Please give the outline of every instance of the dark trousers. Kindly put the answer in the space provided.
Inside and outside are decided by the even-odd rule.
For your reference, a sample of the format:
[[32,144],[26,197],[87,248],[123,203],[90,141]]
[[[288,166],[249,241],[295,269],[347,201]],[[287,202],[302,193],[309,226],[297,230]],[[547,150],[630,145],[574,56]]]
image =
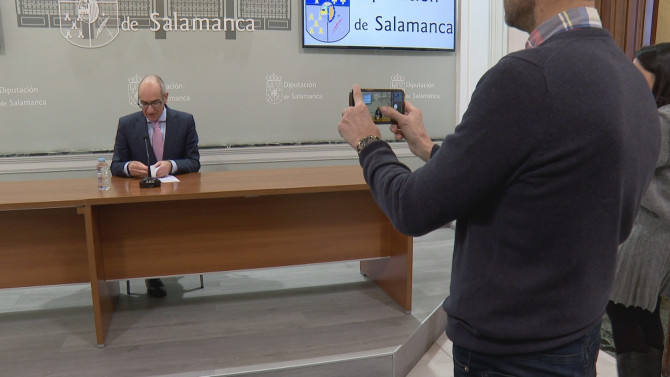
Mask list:
[[492,355],[473,352],[454,345],[453,349],[454,369],[454,377],[536,377],[540,376],[547,377],[555,376],[568,377],[596,377],[596,364],[600,343],[600,323],[586,335],[564,346],[551,350],[535,353],[519,355]]
[[649,348],[653,348],[662,350],[664,347],[664,334],[660,314],[660,296],[653,313],[638,307],[628,307],[622,304],[616,304],[610,300],[607,306],[607,314],[611,321],[613,336],[617,354],[629,352],[639,352],[643,353],[648,352]]

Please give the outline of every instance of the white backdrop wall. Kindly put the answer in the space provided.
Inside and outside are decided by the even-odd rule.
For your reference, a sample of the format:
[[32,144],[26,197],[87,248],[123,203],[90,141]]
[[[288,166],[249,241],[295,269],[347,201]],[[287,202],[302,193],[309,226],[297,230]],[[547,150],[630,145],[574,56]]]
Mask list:
[[[289,0],[290,15],[289,28],[234,33],[234,39],[224,33],[194,31],[155,33],[148,30],[122,31],[104,47],[83,49],[67,41],[59,27],[27,27],[19,17],[21,0],[0,0],[0,161],[0,180],[89,174],[96,156],[111,154],[118,117],[137,110],[133,104],[138,76],[155,71],[165,77],[170,95],[169,106],[195,114],[203,157],[203,170],[345,163],[357,163],[355,153],[341,143],[336,126],[353,82],[370,87],[403,86],[407,94],[407,99],[422,109],[429,134],[437,140],[453,131],[481,74],[507,52],[507,30],[502,21],[501,1],[460,1],[457,5],[456,52],[415,51],[302,49],[300,37],[300,3]],[[402,142],[393,146],[411,167],[419,165]],[[282,94],[280,98],[269,96],[270,87],[280,87]],[[383,127],[384,137],[391,138],[390,132]]]
[[[0,0],[4,44],[0,61],[0,124],[4,124],[0,136],[0,150],[3,155],[39,153],[103,151],[112,149],[118,117],[138,110],[134,97],[138,79],[148,73],[159,73],[169,86],[169,105],[194,114],[202,147],[257,144],[329,142],[340,140],[335,128],[342,108],[348,105],[348,93],[355,82],[367,87],[405,87],[408,99],[426,110],[427,121],[432,124],[431,136],[440,137],[454,127],[456,61],[454,53],[430,51],[391,51],[348,49],[302,49],[302,3],[295,0],[256,1],[257,13],[276,13],[274,7],[284,6],[286,27],[235,32],[234,39],[228,39],[227,32],[194,30],[152,31],[148,29],[118,30],[110,25],[125,19],[122,15],[109,17],[104,29],[93,28],[97,38],[76,35],[89,25],[76,23],[76,15],[62,10],[64,1]],[[188,20],[189,3],[197,15],[209,16],[212,8],[221,9],[232,4],[236,10],[255,0],[173,0],[167,1],[121,0],[119,14],[132,14],[122,6],[140,9],[142,4],[151,4],[150,10],[172,15],[175,8]],[[46,16],[47,27],[34,27],[38,16]],[[266,21],[259,16],[253,19],[262,25]],[[96,2],[103,8],[105,0]]]

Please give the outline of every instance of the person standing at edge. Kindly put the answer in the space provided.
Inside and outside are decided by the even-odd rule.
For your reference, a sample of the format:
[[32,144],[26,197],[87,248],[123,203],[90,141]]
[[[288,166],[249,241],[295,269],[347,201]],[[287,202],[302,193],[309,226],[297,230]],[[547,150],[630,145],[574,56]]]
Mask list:
[[[199,157],[198,140],[194,118],[191,114],[174,110],[166,105],[168,97],[164,82],[158,75],[148,75],[143,78],[138,87],[138,105],[141,111],[121,117],[118,124],[111,169],[113,175],[123,177],[145,177],[148,173],[148,167],[145,162],[151,165],[155,165],[156,171],[155,176],[160,178],[170,174],[179,174],[199,171],[200,167]],[[163,282],[158,278],[146,279],[147,293],[154,297],[163,297],[167,294]],[[150,142],[149,153],[150,162],[146,162],[147,156],[146,136]]]
[[446,334],[453,342],[454,376],[594,376],[600,340],[600,326],[614,278],[618,245],[629,235],[640,201],[652,176],[660,147],[660,128],[654,100],[643,77],[602,26],[593,1],[559,0],[504,0],[506,24],[530,33],[526,49],[504,57],[481,78],[459,126],[438,147],[427,134],[420,110],[407,101],[404,114],[383,106],[382,113],[395,121],[390,127],[397,140],[405,139],[411,151],[427,163],[413,172],[399,161],[388,144],[380,139],[380,129],[371,121],[358,85],[354,85],[354,106],[344,109],[337,131],[358,153],[364,176],[377,203],[400,232],[417,237],[456,219],[456,233],[449,295],[442,305],[448,315]]
[[628,377],[656,377],[661,376],[664,344],[664,332],[660,312],[660,296],[670,296],[670,212],[670,85],[670,42],[644,47],[636,52],[634,63],[646,78],[656,100],[662,132],[661,150],[654,176],[644,197],[630,236],[619,248],[616,276],[611,296],[606,311],[610,319],[616,352],[618,375]]

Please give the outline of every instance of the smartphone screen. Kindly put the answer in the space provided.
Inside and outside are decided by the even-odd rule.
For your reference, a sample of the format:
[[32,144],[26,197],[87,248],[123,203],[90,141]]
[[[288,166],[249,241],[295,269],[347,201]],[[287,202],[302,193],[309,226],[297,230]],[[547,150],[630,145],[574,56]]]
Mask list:
[[[391,107],[404,114],[404,91],[400,89],[361,89],[363,97],[363,101],[366,105],[370,114],[372,120],[376,123],[391,123],[391,119],[384,116],[381,112],[381,106],[387,106]],[[353,90],[350,94],[349,105],[354,106],[353,95]]]

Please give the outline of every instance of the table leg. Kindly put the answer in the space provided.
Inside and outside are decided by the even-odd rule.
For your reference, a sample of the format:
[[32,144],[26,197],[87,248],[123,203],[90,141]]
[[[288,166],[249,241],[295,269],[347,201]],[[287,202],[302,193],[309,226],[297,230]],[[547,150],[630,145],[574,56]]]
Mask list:
[[111,282],[107,282],[105,278],[104,261],[102,254],[102,249],[99,235],[100,231],[100,226],[97,214],[97,208],[88,206],[79,209],[79,213],[85,216],[86,235],[92,298],[96,330],[96,339],[98,347],[104,347],[104,341],[119,295],[120,290],[118,281]]
[[413,238],[400,233],[389,223],[383,235],[383,247],[388,250],[392,250],[392,256],[383,258],[364,260],[360,262],[360,267],[361,273],[371,279],[403,308],[407,312],[411,312],[412,304],[412,280],[413,258]]

